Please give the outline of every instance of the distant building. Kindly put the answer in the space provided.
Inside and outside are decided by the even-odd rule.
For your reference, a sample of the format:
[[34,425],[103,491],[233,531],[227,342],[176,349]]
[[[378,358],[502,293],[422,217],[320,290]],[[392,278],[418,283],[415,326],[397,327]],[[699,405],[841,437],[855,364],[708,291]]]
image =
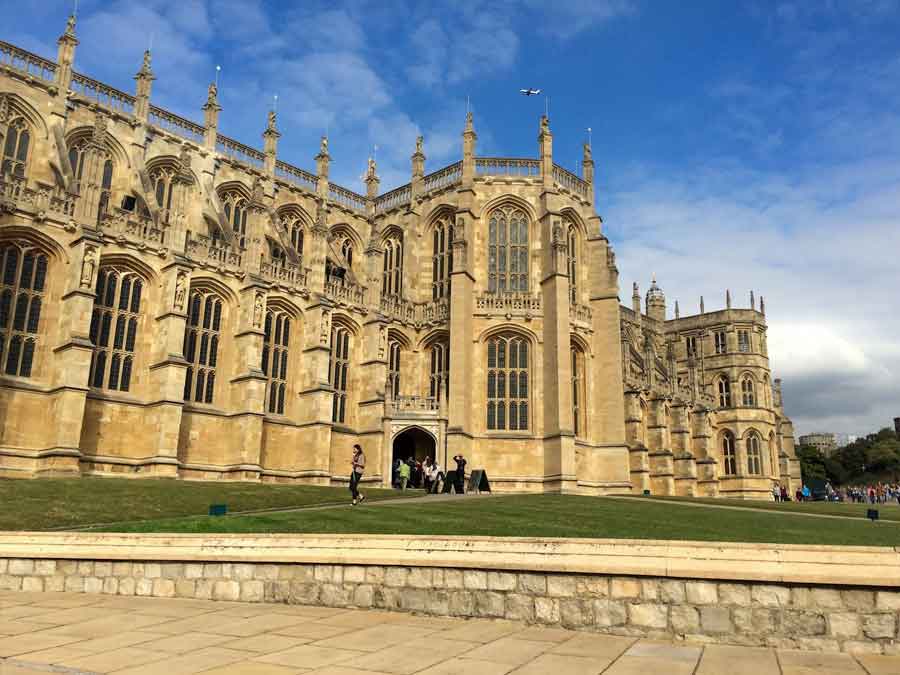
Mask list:
[[819,432],[815,432],[810,434],[799,436],[799,446],[808,446],[816,448],[823,456],[828,457],[837,449],[838,445],[837,439],[835,433]]

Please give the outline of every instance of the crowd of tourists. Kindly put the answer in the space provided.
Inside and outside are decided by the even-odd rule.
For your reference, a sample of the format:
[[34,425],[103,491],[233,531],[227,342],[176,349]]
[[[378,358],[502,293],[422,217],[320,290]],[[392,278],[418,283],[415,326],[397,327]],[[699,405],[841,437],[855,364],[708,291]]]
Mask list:
[[797,488],[793,497],[784,485],[774,486],[772,490],[773,499],[778,502],[786,502],[794,500],[798,502],[811,501],[832,501],[875,504],[900,503],[900,484],[882,483],[834,488],[831,483],[826,481],[822,489],[818,489],[814,492],[806,485]]
[[[440,464],[436,459],[427,456],[420,461],[411,456],[405,461],[400,458],[395,459],[392,468],[392,486],[402,491],[408,488],[424,489],[427,494],[435,494],[442,491],[447,477]],[[456,465],[456,470],[452,473],[453,479],[453,486],[456,492],[460,494],[464,492],[464,480],[467,461],[461,454],[452,458]]]

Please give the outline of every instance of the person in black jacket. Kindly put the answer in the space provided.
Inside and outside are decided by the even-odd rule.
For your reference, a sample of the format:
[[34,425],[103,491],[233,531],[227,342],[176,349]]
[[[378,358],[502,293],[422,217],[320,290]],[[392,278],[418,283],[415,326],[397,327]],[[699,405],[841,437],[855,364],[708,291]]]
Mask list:
[[465,477],[465,469],[467,462],[462,454],[458,454],[453,458],[456,463],[455,486],[456,491],[459,495],[464,493]]

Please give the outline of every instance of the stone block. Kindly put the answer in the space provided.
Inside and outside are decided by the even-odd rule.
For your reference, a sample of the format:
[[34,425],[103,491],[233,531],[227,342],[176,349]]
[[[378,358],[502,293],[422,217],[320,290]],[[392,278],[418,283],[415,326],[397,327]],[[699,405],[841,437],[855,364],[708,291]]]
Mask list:
[[117,577],[132,577],[133,563],[126,561],[118,561],[113,563],[112,574]]
[[612,578],[610,581],[610,597],[617,599],[628,598],[639,598],[641,593],[640,580],[632,578]]
[[215,580],[216,579],[221,579],[223,575],[223,568],[221,563],[205,563],[203,569],[203,578]]
[[[64,589],[64,577],[60,575],[45,577],[44,588],[44,592],[62,592]],[[1,584],[0,588],[2,588]]]
[[424,612],[426,608],[427,604],[428,589],[416,588],[407,588],[401,591],[401,608],[411,611],[415,611]]
[[426,567],[415,567],[410,569],[407,579],[407,585],[414,588],[419,588],[423,589],[432,587],[432,581],[433,577],[431,569]]
[[689,604],[698,605],[713,605],[718,603],[718,593],[716,584],[711,582],[693,581],[685,583],[686,599]]
[[474,615],[475,607],[474,595],[470,592],[466,591],[453,591],[449,593],[449,612],[451,616],[470,617]]
[[153,579],[146,578],[142,577],[135,580],[135,594],[139,596],[152,596],[153,590]]
[[204,574],[204,565],[201,563],[186,563],[184,570],[184,579],[196,579],[203,578]]
[[518,575],[518,588],[521,593],[533,595],[547,595],[547,579],[546,575],[540,574],[528,574],[524,573]]
[[93,575],[94,571],[94,565],[93,561],[79,561],[77,565],[77,574],[84,576],[88,576]]
[[[354,587],[352,594],[352,603],[355,607],[364,608],[370,608],[374,606],[374,586],[367,584],[361,584]],[[361,573],[364,578],[364,568],[360,567]],[[347,575],[347,571],[345,569],[345,579]]]
[[751,598],[754,605],[769,607],[787,607],[790,603],[790,590],[784,587],[772,585],[754,585],[751,589]]
[[262,602],[264,598],[265,581],[257,579],[251,580],[244,580],[240,582],[240,600],[246,602]]
[[245,563],[236,563],[232,565],[232,579],[239,581],[246,580],[254,579],[254,565]]
[[875,603],[863,606],[857,608],[866,611],[870,611],[874,608],[878,610],[891,611],[896,611],[900,610],[900,592],[886,591],[878,591],[875,595]]
[[841,596],[844,607],[848,610],[855,610],[863,612],[872,612],[876,607],[875,599],[876,595],[874,591],[858,590],[841,590]]
[[656,603],[633,603],[628,605],[628,623],[633,625],[650,628],[665,629],[668,625],[668,610],[667,606]]
[[212,599],[212,594],[215,581],[208,579],[198,579],[195,583],[194,597],[200,599]]
[[118,593],[119,578],[112,576],[107,576],[103,581],[103,594],[109,594],[114,595]]
[[838,641],[832,639],[826,638],[798,637],[796,639],[797,647],[802,650],[824,653],[833,653],[840,652],[840,645]]
[[0,575],[3,575],[7,574],[9,560],[5,558],[0,558]]
[[674,632],[681,635],[698,632],[700,627],[700,616],[698,611],[695,607],[684,605],[674,605],[669,609],[670,623]]
[[103,580],[97,577],[86,577],[84,580],[84,593],[102,593],[103,585]]
[[321,585],[314,583],[306,583],[294,580],[290,582],[290,591],[292,602],[299,604],[313,605],[318,604]]
[[867,642],[848,640],[841,643],[841,651],[851,654],[880,654],[884,651],[884,645],[877,642]]
[[517,583],[516,575],[512,573],[488,571],[488,589],[496,591],[511,591],[515,590]]
[[279,566],[274,564],[254,564],[253,579],[265,581],[272,581],[279,578]]
[[464,580],[462,570],[454,569],[444,569],[444,588],[449,589],[464,589]]
[[896,622],[894,614],[883,613],[881,614],[870,614],[862,616],[862,623],[863,633],[868,637],[873,639],[880,638],[891,638],[895,637],[896,629]]
[[848,612],[834,612],[826,615],[827,631],[827,635],[842,639],[849,638],[853,638],[858,635],[860,627],[859,617],[856,613]]
[[841,609],[845,606],[839,590],[830,588],[811,588],[812,609]]
[[153,597],[163,597],[168,598],[175,597],[175,580],[170,578],[159,578],[153,580]]
[[[73,575],[77,573],[77,561],[69,560],[59,560],[57,563],[57,571],[61,574],[65,576]],[[130,574],[130,566],[128,569]]]
[[[145,563],[141,562],[135,562],[132,566],[132,572],[131,576],[136,579],[140,578],[145,577]],[[157,565],[159,564],[153,563],[149,563],[152,564]],[[161,567],[156,568],[161,570]],[[159,577],[159,574],[155,575]]]
[[717,590],[719,604],[731,606],[745,607],[749,607],[751,602],[751,593],[749,585],[737,584],[719,584]]
[[504,594],[496,592],[485,592],[481,593],[475,593],[475,616],[482,617],[500,618],[504,616],[505,610],[505,598]]
[[373,606],[390,610],[395,610],[401,608],[403,590],[398,588],[383,587],[375,586],[373,589]]
[[658,600],[660,592],[660,584],[658,580],[654,579],[640,579],[641,589],[641,598],[645,600]]
[[535,617],[534,599],[531,596],[517,593],[511,593],[506,595],[505,602],[505,619],[527,622],[533,622]]
[[534,597],[535,617],[535,621],[544,624],[556,625],[560,623],[560,608],[558,599],[541,597]]
[[6,574],[2,574],[0,577],[0,590],[11,591],[19,591],[22,583],[22,577]]
[[[314,573],[316,581],[320,583],[332,583],[337,584],[342,583],[342,570],[340,566],[328,565],[315,565],[315,569]],[[391,568],[394,569],[401,569],[406,570],[403,568]]]
[[109,561],[98,561],[94,563],[94,576],[104,578],[112,576],[112,570],[113,564]]
[[433,580],[433,586],[436,588],[445,588],[445,570],[441,568],[435,568],[432,570]]
[[404,587],[407,585],[408,569],[401,567],[390,567],[385,570],[384,580],[384,584],[389,587]]
[[551,597],[568,598],[576,596],[576,585],[575,580],[572,576],[556,575],[549,575],[547,578],[547,595]]
[[343,574],[345,584],[346,583],[354,583],[361,584],[365,582],[366,574],[366,568],[362,566],[345,566]]
[[24,592],[44,592],[44,577],[36,576],[31,576],[29,577],[23,577],[21,584],[21,590]]
[[10,559],[8,563],[8,574],[22,576],[33,574],[35,568],[34,561],[30,559]]
[[379,566],[366,566],[366,575],[365,579],[366,583],[379,585],[384,583],[386,568]]
[[464,588],[471,590],[487,590],[487,572],[480,570],[464,570],[463,572]]
[[351,600],[352,594],[348,587],[346,590],[342,585],[332,583],[330,584],[322,584],[320,588],[319,597],[319,603],[328,607],[347,607],[351,605]]
[[265,586],[264,597],[266,602],[286,603],[290,602],[290,581],[282,579],[276,581],[264,582]]
[[781,621],[781,632],[787,637],[794,637],[824,635],[826,632],[826,624],[824,615],[814,612],[810,612],[795,610],[786,610],[782,612]]
[[716,606],[704,606],[700,608],[700,620],[703,631],[708,634],[730,634],[734,632],[734,627],[731,618],[731,614],[728,608]]
[[184,563],[163,563],[161,566],[161,577],[166,579],[173,580],[184,577]]
[[238,582],[229,580],[218,580],[214,582],[212,590],[212,599],[224,601],[235,601],[239,599],[240,593],[240,586]]
[[[39,576],[50,576],[56,573],[57,565],[56,560],[37,560],[35,563],[35,569],[34,573]],[[2,569],[0,569],[0,573],[4,573]]]
[[65,577],[65,581],[64,588],[65,592],[71,592],[80,593],[84,592],[84,577],[75,575]]
[[625,625],[627,621],[627,612],[625,602],[606,599],[602,599],[593,601],[592,611],[594,619],[594,625],[601,628],[605,628]]
[[193,579],[183,578],[175,581],[175,594],[177,597],[188,598],[194,598],[195,596],[196,581]]
[[659,586],[659,599],[663,602],[673,604],[681,604],[685,602],[686,596],[685,585],[683,581],[675,580],[661,580]]
[[561,599],[559,603],[560,613],[560,623],[565,628],[576,629],[585,626],[592,625],[594,621],[593,617],[592,604],[591,600]]
[[590,576],[586,577],[579,577],[576,581],[576,592],[579,597],[585,597],[604,598],[609,596],[609,578],[601,576]]

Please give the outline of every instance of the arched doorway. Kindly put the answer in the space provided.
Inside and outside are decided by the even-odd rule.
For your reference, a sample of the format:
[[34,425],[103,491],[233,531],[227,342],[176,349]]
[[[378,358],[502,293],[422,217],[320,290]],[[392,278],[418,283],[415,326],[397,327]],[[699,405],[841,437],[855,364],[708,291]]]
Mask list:
[[392,447],[392,462],[391,467],[393,476],[393,470],[397,465],[397,459],[404,462],[411,458],[420,463],[428,456],[435,460],[436,444],[434,436],[419,427],[413,426],[405,429],[395,436]]

